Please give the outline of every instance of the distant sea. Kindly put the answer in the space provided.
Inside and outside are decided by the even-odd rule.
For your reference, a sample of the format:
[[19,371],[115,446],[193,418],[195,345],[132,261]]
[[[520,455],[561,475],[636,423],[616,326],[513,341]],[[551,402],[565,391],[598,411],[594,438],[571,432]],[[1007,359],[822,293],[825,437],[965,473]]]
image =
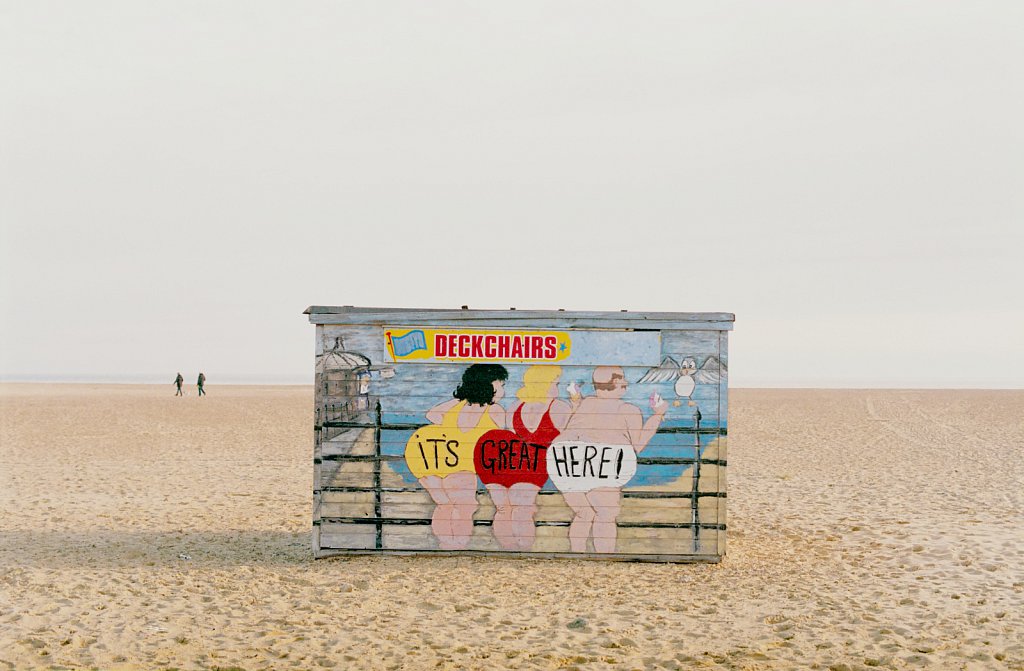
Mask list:
[[[1004,380],[984,380],[964,379],[952,380],[926,379],[912,379],[896,381],[884,379],[772,379],[747,377],[740,383],[734,378],[729,388],[800,389],[871,389],[939,390],[950,389],[977,390],[1021,390],[1024,385]],[[0,373],[0,382],[74,383],[129,384],[172,384],[175,375],[175,371],[169,374],[100,374],[65,375],[45,374],[10,374]],[[313,370],[308,375],[234,374],[221,376],[213,372],[206,372],[208,384],[255,385],[313,385]],[[187,383],[194,384],[198,371],[191,372],[181,371]]]
[[[0,382],[70,383],[131,384],[172,384],[177,371],[161,374],[143,373],[65,375],[41,374],[0,374]],[[313,385],[313,374],[312,370],[306,375],[243,374],[233,374],[221,376],[214,371],[205,371],[208,385],[226,384],[235,385]],[[181,371],[186,384],[195,384],[199,371],[186,371]]]

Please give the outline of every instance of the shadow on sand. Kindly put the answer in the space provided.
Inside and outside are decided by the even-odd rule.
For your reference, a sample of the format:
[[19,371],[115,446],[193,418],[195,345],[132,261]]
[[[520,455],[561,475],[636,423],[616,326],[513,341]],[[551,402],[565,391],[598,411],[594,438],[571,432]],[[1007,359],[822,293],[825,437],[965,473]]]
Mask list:
[[312,563],[311,531],[293,532],[269,530],[169,531],[96,530],[88,531],[58,530],[36,530],[30,531],[0,530],[0,569],[28,566],[39,568],[123,568],[128,567],[185,568],[190,565],[198,567],[267,566],[282,566]]

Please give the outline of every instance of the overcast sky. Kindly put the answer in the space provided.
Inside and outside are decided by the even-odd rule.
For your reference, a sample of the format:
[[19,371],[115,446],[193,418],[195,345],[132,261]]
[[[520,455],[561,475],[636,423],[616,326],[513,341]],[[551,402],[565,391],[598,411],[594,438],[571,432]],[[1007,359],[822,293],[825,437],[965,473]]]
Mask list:
[[999,2],[592,2],[65,2],[0,0],[0,231],[2,292],[0,378],[170,380],[204,370],[211,381],[310,381],[314,330],[301,313],[310,304],[410,307],[541,308],[735,312],[730,365],[733,386],[1022,387],[1024,378],[1024,2]]

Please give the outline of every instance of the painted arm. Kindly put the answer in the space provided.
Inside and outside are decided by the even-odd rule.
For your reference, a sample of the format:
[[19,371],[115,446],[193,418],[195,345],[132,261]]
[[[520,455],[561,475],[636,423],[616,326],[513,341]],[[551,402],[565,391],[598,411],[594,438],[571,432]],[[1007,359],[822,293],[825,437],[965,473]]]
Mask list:
[[654,436],[663,419],[668,406],[667,402],[661,401],[654,409],[652,416],[644,423],[640,409],[633,406],[626,418],[630,439],[636,453],[640,453],[647,445]]
[[459,403],[459,399],[454,399],[454,398],[436,405],[434,407],[427,411],[426,416],[429,421],[434,424],[441,424],[445,413]]
[[489,415],[499,429],[506,429],[507,415],[504,407],[497,403],[489,404],[487,411]]
[[550,416],[552,423],[559,432],[563,431],[567,425],[570,418],[576,408],[564,401],[559,399],[554,401],[551,407]]

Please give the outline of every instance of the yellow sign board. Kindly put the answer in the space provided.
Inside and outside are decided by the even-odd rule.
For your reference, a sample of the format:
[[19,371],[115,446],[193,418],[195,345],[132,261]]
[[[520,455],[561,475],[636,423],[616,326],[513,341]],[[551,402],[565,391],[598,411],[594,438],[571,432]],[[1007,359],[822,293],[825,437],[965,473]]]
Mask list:
[[424,361],[449,361],[542,362],[553,363],[567,359],[571,353],[571,337],[568,331],[519,331],[491,329],[384,327],[387,352],[395,362]]

